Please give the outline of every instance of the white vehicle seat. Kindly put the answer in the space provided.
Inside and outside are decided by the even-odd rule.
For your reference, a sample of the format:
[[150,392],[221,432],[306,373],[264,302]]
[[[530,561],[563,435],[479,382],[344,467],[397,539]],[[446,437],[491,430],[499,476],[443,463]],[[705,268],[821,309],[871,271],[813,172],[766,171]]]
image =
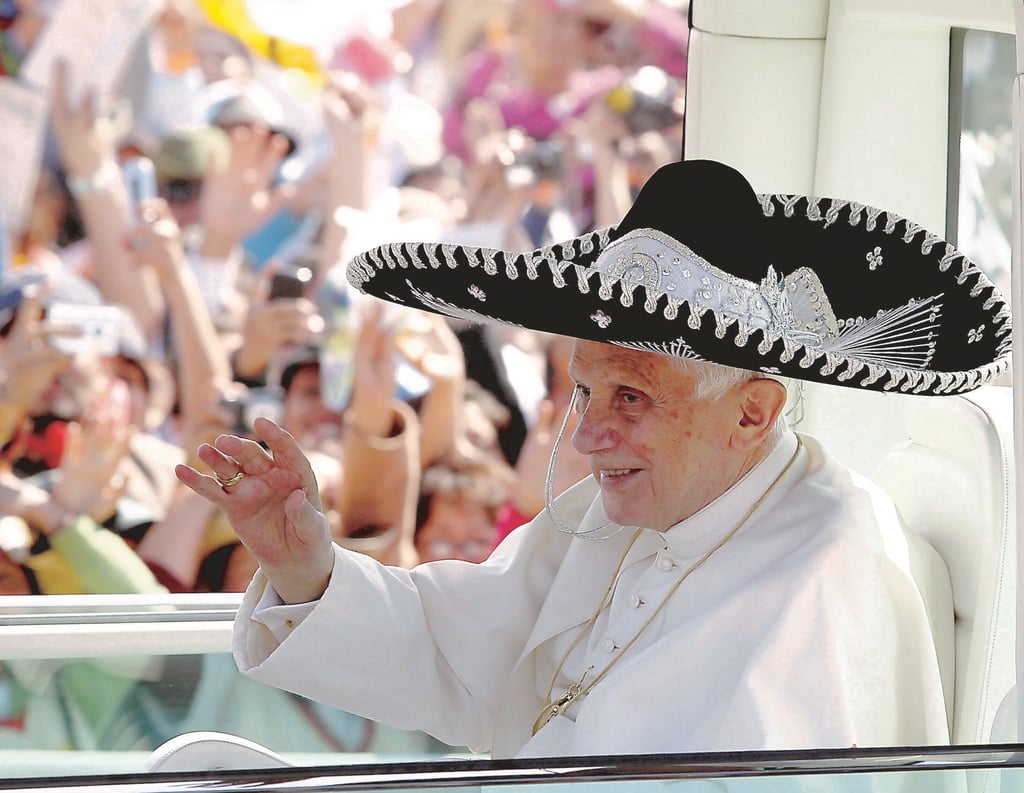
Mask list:
[[1005,695],[994,717],[989,742],[993,744],[1000,744],[1019,743],[1018,735],[1017,712],[1018,705],[1017,696],[1017,688],[1015,684]]
[[975,393],[946,399],[925,398],[906,411],[910,437],[881,460],[874,479],[891,494],[907,524],[926,538],[946,562],[952,583],[955,614],[955,681],[953,703],[952,738],[955,744],[988,743],[999,706],[1015,682],[1015,528],[1013,520],[1014,472],[1012,438],[1012,390],[994,385]]
[[216,771],[222,770],[257,769],[289,767],[295,765],[282,756],[255,742],[230,734],[212,731],[196,731],[182,734],[170,739],[159,746],[150,754],[144,770],[151,772]]
[[[945,656],[944,683],[947,687],[952,741],[956,744],[990,743],[998,709],[1015,682],[1015,578],[1014,473],[1012,431],[1012,389],[1002,386],[988,386],[963,396],[935,397],[866,393],[826,386],[808,386],[808,421],[797,428],[818,436],[834,455],[879,484],[894,500],[909,532],[922,540],[912,551],[912,566],[933,619],[932,626],[941,660]],[[954,612],[952,659],[948,648],[949,626],[941,624],[946,598],[941,566],[936,567],[931,548],[939,554],[949,574]]]

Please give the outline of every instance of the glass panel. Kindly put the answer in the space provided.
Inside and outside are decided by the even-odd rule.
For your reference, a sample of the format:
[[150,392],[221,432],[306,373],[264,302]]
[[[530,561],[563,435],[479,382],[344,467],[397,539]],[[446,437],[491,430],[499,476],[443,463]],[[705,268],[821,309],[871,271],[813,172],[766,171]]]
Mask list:
[[242,596],[238,594],[197,594],[168,596],[111,595],[5,597],[0,602],[0,629],[6,634],[0,650],[0,763],[5,778],[22,778],[141,772],[154,749],[175,736],[194,731],[220,731],[259,743],[301,765],[376,763],[466,755],[421,733],[393,729],[253,681],[239,674],[230,653],[230,626]]
[[950,216],[949,233],[963,252],[980,266],[1005,294],[1010,294],[1010,241],[1012,237],[1012,201],[1011,184],[1013,149],[1011,110],[1011,92],[1016,72],[1016,56],[1013,35],[979,30],[954,30],[952,34],[950,184]]
[[390,728],[261,684],[239,674],[229,652],[200,655],[117,655],[80,659],[11,659],[0,663],[0,765],[6,778],[142,771],[151,751],[166,741],[185,732],[210,730],[232,734],[258,743],[303,765],[396,761],[440,757],[454,750],[423,734]]
[[232,621],[241,600],[241,593],[203,593],[178,595],[51,595],[5,596],[0,599],[0,627],[31,624],[42,625],[69,625],[89,623],[116,623],[127,622],[143,624],[166,622],[199,621]]

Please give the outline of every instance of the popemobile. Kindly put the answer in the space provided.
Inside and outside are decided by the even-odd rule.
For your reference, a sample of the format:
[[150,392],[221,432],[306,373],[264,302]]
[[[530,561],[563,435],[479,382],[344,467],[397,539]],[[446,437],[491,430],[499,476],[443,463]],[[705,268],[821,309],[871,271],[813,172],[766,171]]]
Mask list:
[[[0,598],[0,790],[230,791],[253,788],[308,790],[546,789],[584,783],[599,792],[674,790],[1012,791],[1024,788],[1024,753],[1018,740],[1024,711],[1024,652],[1018,660],[1019,555],[1024,483],[1024,377],[1021,266],[1024,45],[1024,0],[690,0],[681,160],[717,160],[744,175],[777,229],[789,219],[825,227],[879,224],[871,245],[845,254],[852,264],[879,275],[898,265],[887,241],[897,238],[935,259],[933,291],[908,298],[882,276],[868,316],[822,316],[823,295],[838,304],[842,288],[766,269],[754,288],[711,267],[697,274],[721,282],[707,287],[746,302],[742,321],[785,338],[765,361],[755,353],[760,338],[710,318],[728,315],[727,299],[701,298],[707,324],[686,343],[732,346],[731,356],[749,355],[770,375],[801,365],[811,331],[828,337],[827,357],[807,356],[809,375],[792,388],[786,415],[798,432],[816,438],[844,465],[875,483],[893,500],[908,541],[896,549],[916,583],[937,659],[935,699],[921,706],[944,715],[947,740],[900,746],[830,746],[675,754],[597,754],[498,759],[358,719],[331,727],[352,739],[331,742],[325,751],[275,741],[242,728],[288,710],[302,735],[316,735],[328,717],[316,705],[242,678],[232,658],[232,625],[242,603],[241,595],[37,595]],[[604,304],[599,291],[628,276],[628,263],[598,258],[608,230],[550,249],[552,262],[499,256],[473,248],[480,275],[456,297],[442,294],[441,276],[462,272],[466,250],[391,247],[359,258],[348,274],[358,288],[461,317],[458,299],[488,315],[488,269],[552,270],[575,290],[577,270],[594,266],[593,294],[567,299],[555,310],[580,313],[580,335],[606,341],[620,301]],[[174,713],[175,703],[191,703],[179,732],[157,746],[136,742],[117,752],[28,730],[9,719],[15,690],[39,693],[42,713],[79,737],[85,710],[54,682],[58,669],[99,667],[109,681],[127,679],[143,686],[129,695],[114,682],[92,695],[124,698],[111,723]],[[945,321],[957,328],[960,370],[934,374],[935,339]],[[431,295],[400,276],[421,253],[440,277]],[[552,690],[550,714],[538,716],[539,728],[590,689],[585,675],[576,688]],[[625,346],[680,353],[667,319],[663,336],[627,339]],[[655,262],[664,240],[641,235],[640,252]],[[658,311],[683,311],[670,295],[690,288],[679,281]],[[851,388],[835,380],[845,371],[871,387]],[[390,736],[393,752],[375,751],[383,736]],[[1,736],[16,732],[24,738],[16,745]],[[901,341],[920,332],[922,345]],[[629,294],[643,302],[646,285]],[[808,321],[800,329],[787,310]]]

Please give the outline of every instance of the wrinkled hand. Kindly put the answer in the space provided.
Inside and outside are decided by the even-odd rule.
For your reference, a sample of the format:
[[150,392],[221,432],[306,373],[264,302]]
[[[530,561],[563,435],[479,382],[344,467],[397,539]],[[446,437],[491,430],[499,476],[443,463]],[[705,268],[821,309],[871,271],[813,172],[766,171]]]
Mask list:
[[205,234],[204,247],[210,255],[226,256],[234,245],[261,226],[289,200],[294,193],[294,186],[289,184],[273,185],[277,169],[287,152],[288,143],[285,137],[266,128],[238,127],[230,133],[231,146],[227,163],[212,164],[204,180],[200,201],[200,215]]
[[[199,458],[214,472],[214,476],[205,475],[188,466],[178,465],[175,472],[179,480],[222,510],[241,541],[256,558],[275,590],[285,603],[299,603],[318,599],[326,588],[333,566],[330,531],[323,509],[315,477],[309,461],[290,434],[268,419],[260,418],[255,421],[255,433],[267,445],[265,450],[258,442],[231,435],[220,435],[212,445],[202,445],[198,451]],[[218,480],[228,480],[240,472],[245,475],[236,485],[222,487]]]

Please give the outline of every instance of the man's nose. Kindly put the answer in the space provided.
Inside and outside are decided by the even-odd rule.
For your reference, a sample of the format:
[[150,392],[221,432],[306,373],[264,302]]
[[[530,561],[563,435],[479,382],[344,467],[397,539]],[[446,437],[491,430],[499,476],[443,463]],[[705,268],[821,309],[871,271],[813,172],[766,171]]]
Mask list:
[[615,431],[607,411],[602,411],[592,403],[586,407],[579,419],[578,424],[572,436],[572,443],[577,452],[583,455],[588,455],[611,447],[615,440]]

